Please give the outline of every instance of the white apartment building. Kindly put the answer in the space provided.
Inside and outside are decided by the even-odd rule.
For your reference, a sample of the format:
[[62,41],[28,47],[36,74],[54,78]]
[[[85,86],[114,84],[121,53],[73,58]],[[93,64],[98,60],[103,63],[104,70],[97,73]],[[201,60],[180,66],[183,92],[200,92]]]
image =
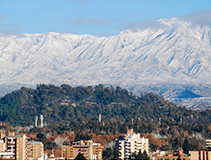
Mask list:
[[139,151],[143,152],[145,150],[148,154],[149,150],[149,143],[148,138],[140,137],[140,133],[133,133],[133,129],[130,129],[124,137],[120,136],[117,140],[116,138],[116,147],[118,147],[119,151],[119,158],[122,159],[128,159],[132,152],[133,154],[135,151],[137,155]]
[[211,139],[206,139],[206,148],[211,148]]

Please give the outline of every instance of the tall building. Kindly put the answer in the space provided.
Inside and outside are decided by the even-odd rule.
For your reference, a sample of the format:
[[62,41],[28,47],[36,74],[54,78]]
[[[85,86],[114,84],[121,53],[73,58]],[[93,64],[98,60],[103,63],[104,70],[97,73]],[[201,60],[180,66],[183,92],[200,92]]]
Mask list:
[[117,140],[116,138],[116,146],[119,150],[119,158],[122,159],[127,159],[129,158],[131,154],[135,152],[137,155],[139,152],[139,151],[143,152],[145,150],[148,154],[149,152],[149,145],[148,138],[140,137],[140,133],[133,133],[133,129],[130,129],[124,137],[120,136]]
[[0,141],[0,152],[4,152],[5,150],[5,144],[3,140],[1,138]]
[[30,141],[26,144],[27,148],[27,159],[30,160],[35,160],[33,159],[39,160],[43,160],[44,156],[44,146],[42,142],[36,141]]
[[79,152],[83,154],[86,159],[93,160],[100,160],[102,159],[103,145],[102,147],[100,143],[93,143],[93,141],[91,140],[86,141],[80,140],[82,141],[73,142],[73,145],[71,146],[69,145],[65,145],[61,147],[61,149],[62,157],[68,159],[75,159]]
[[13,158],[15,158],[17,160],[25,160],[26,158],[26,145],[27,139],[26,135],[9,135],[4,138],[5,144],[5,148],[7,152],[12,152],[13,154]]

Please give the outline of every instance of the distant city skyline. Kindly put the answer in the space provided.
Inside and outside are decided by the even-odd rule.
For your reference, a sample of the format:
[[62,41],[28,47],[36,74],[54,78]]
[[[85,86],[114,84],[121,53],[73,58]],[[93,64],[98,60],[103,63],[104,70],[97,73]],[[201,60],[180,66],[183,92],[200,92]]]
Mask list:
[[155,21],[161,19],[168,19],[174,17],[180,17],[197,11],[209,9],[211,8],[211,0],[205,0],[200,1],[196,0],[171,0],[173,1],[165,0],[136,0],[132,1],[124,0],[113,0],[115,1],[108,0],[104,1],[98,0],[47,0],[43,1],[39,0],[35,1],[21,0],[18,1],[14,0],[8,0],[6,1],[1,1],[0,6],[0,33],[7,34],[14,34],[27,33],[31,34],[52,32],[61,33],[85,34],[97,36],[109,36],[117,34],[126,28],[135,26],[137,23]]

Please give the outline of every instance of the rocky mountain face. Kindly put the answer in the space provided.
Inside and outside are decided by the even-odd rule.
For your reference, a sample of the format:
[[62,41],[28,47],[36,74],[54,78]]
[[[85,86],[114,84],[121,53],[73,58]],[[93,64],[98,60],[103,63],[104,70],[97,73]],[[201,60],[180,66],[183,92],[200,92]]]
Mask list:
[[[156,22],[157,27],[143,26],[138,29],[131,29],[125,30],[117,35],[109,37],[96,37],[88,35],[80,35],[52,33],[40,34],[0,35],[0,89],[2,95],[23,85],[33,87],[40,83],[60,85],[66,83],[74,86],[81,85],[95,85],[100,83],[110,85],[119,85],[138,92],[143,91],[155,91],[171,101],[176,101],[183,106],[183,102],[179,103],[182,98],[178,100],[178,95],[187,90],[201,96],[189,99],[204,99],[201,97],[211,97],[211,92],[207,89],[210,87],[211,71],[211,27],[204,25],[193,25],[190,21],[185,21],[181,18],[173,18],[169,19],[163,19]],[[209,108],[208,104],[203,106]],[[208,92],[203,91],[204,87]]]

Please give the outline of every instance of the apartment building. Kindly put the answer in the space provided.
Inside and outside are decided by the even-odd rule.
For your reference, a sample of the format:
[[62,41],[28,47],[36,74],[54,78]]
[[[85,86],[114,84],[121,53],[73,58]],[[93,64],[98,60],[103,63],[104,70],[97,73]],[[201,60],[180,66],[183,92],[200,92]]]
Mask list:
[[148,154],[149,152],[149,143],[148,138],[140,137],[140,133],[133,133],[133,129],[129,129],[131,130],[128,130],[126,135],[123,136],[125,137],[120,136],[117,140],[116,138],[116,146],[119,150],[119,158],[122,159],[127,159],[129,158],[131,154],[135,152],[137,155],[139,152],[139,151],[143,152],[145,150]]
[[15,132],[9,132],[6,134],[4,133],[0,133],[0,158],[12,158],[18,160],[27,160],[34,159],[38,160],[41,159],[43,160],[44,154],[44,146],[42,142],[33,141],[27,142],[28,137],[25,135],[15,135]]
[[26,135],[9,135],[11,136],[7,136],[4,138],[5,146],[5,150],[8,152],[12,152],[13,154],[13,156],[11,156],[17,160],[25,160],[26,158],[26,147],[27,139]]
[[61,147],[61,149],[62,157],[68,159],[75,159],[79,152],[83,154],[85,158],[91,160],[96,160],[94,159],[101,160],[102,158],[103,147],[104,148],[100,143],[93,143],[93,141],[91,140],[84,140],[86,141],[80,140],[82,141],[72,142],[74,143],[70,146],[71,145],[65,145]]
[[205,149],[198,149],[195,151],[189,151],[190,155],[190,160],[211,160],[211,150]]
[[154,153],[153,156],[153,160],[177,160],[177,159],[180,155],[181,160],[190,160],[190,156],[187,155],[183,153],[183,152],[182,148],[180,148],[175,151],[159,151],[159,150]]
[[27,159],[30,160],[35,160],[33,159],[40,160],[38,159],[42,160],[41,159],[43,160],[44,154],[44,146],[42,142],[36,141],[29,141],[29,143],[28,141],[26,145],[27,147]]
[[3,140],[1,138],[0,141],[0,152],[4,152],[5,150],[5,144]]
[[206,139],[206,148],[211,149],[211,139]]

